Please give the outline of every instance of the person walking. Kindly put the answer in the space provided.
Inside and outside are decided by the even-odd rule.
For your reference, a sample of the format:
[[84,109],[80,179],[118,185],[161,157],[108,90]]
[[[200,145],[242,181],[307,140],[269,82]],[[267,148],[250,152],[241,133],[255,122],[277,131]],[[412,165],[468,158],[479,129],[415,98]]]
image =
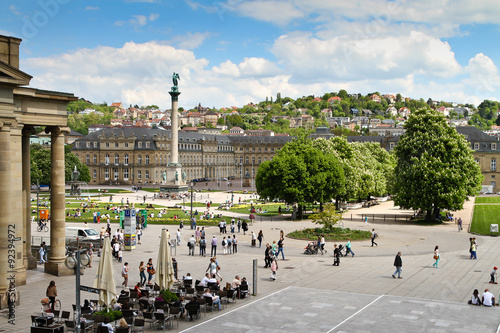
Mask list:
[[200,240],[200,246],[199,244],[200,250],[200,256],[201,256],[205,257],[206,255],[206,241],[204,236],[202,236]]
[[379,245],[375,242],[375,237],[376,239],[377,235],[374,228],[372,228],[371,243],[372,248],[374,245],[377,246]]
[[284,242],[283,238],[279,238],[281,239],[278,242],[278,251],[276,256],[276,260],[278,257],[280,252],[282,255],[282,260],[285,260],[283,246],[284,246]]
[[337,244],[334,244],[334,261],[333,266],[339,266],[340,262],[340,258],[341,252],[339,248],[338,249]]
[[398,274],[398,278],[401,279],[402,279],[401,274],[402,269],[402,265],[401,252],[398,252],[396,256],[394,261],[394,265],[396,268],[396,270],[392,276],[394,278],[396,278],[395,275]]
[[226,255],[227,253],[227,244],[226,237],[223,237],[222,242],[223,254]]
[[463,222],[460,216],[457,222],[458,227],[458,231],[459,233],[462,229],[463,231],[462,224]]
[[327,253],[327,250],[324,249],[326,248],[324,248],[326,244],[325,236],[322,233],[320,241],[320,246],[321,254]]
[[351,246],[351,242],[350,238],[347,238],[348,241],[345,247],[346,247],[346,257],[347,255],[347,254],[351,253],[353,257],[354,255],[355,257],[355,253],[352,250]]
[[57,296],[57,289],[55,283],[56,282],[52,280],[49,284],[46,291],[46,295],[49,299],[49,302],[52,312],[54,312],[55,301]]
[[148,284],[151,284],[152,279],[156,272],[154,268],[152,258],[149,258],[147,265],[148,279]]
[[237,245],[238,239],[237,241],[236,235],[233,235],[232,245],[233,247],[233,254],[237,253]]
[[42,242],[40,246],[39,251],[40,259],[39,264],[41,264],[45,263],[45,253],[44,246],[45,242]]
[[177,244],[178,245],[180,245],[181,239],[181,230],[179,227],[176,234]]
[[275,281],[277,277],[278,264],[277,259],[278,258],[274,258],[271,263],[271,280]]
[[217,244],[217,239],[215,235],[214,234],[211,242],[211,257],[216,256]]
[[143,286],[146,284],[146,277],[145,273],[146,269],[144,262],[145,261],[141,261],[139,266],[140,278],[140,285]]
[[242,223],[241,219],[238,219],[237,224],[238,232],[239,234],[241,229]]
[[128,273],[129,271],[128,262],[125,262],[123,267],[122,268],[122,276],[124,279],[123,283],[122,281],[122,287],[123,285],[126,289],[128,286]]
[[367,225],[369,227],[368,219],[367,215],[365,215],[364,220],[364,224],[365,228]]
[[194,235],[192,235],[188,241],[189,254],[187,255],[191,255],[194,256],[195,250],[195,248],[196,240]]
[[432,265],[436,268],[440,268],[437,266],[439,265],[440,257],[439,250],[438,246],[436,246],[434,251],[434,255],[433,258],[435,259],[435,263]]
[[491,271],[490,278],[491,278],[489,283],[495,284],[499,283],[497,281],[497,269],[499,268],[495,267],[494,266],[492,273]]
[[470,245],[470,250],[471,256],[470,254],[470,259],[477,259],[477,244],[475,240],[475,238],[471,238]]
[[261,248],[261,246],[263,238],[263,232],[261,229],[258,234],[257,238],[259,242],[259,248]]

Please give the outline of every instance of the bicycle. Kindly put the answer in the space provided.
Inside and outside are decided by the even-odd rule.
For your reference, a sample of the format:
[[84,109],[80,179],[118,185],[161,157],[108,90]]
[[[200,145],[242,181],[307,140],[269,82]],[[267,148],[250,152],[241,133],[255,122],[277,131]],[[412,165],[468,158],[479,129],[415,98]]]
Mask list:
[[39,232],[44,231],[44,232],[48,232],[49,231],[49,227],[45,224],[40,224],[38,225],[36,230]]
[[[51,308],[49,298],[43,298],[41,301],[41,309],[42,315],[46,315],[47,313],[51,313],[53,312]],[[54,312],[60,313],[59,314],[59,316],[62,308],[61,301],[58,299],[56,299],[54,303]]]

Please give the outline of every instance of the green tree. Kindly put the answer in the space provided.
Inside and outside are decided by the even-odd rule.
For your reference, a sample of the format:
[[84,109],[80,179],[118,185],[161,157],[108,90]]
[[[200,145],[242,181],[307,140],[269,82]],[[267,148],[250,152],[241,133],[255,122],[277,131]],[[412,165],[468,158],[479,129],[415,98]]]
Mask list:
[[326,154],[313,146],[311,140],[303,136],[298,139],[288,143],[275,155],[271,161],[267,161],[260,165],[256,177],[256,183],[257,191],[261,197],[273,199],[282,199],[289,203],[299,203],[299,217],[303,210],[303,205],[307,203],[318,202],[322,203],[330,201],[344,189],[345,181],[343,170],[336,156],[331,154]]
[[[46,185],[50,185],[51,175],[51,154],[50,149],[46,149],[38,144],[32,144],[30,148],[31,181],[31,183],[36,183],[37,178],[40,184]],[[79,160],[73,153],[69,152],[65,148],[65,180],[70,181],[75,165],[80,173],[79,181],[88,182],[90,181],[90,175],[88,167]]]
[[324,210],[319,210],[315,209],[313,214],[308,217],[316,224],[321,224],[326,229],[331,230],[336,223],[342,219],[342,214],[336,212],[335,205],[330,203],[324,205]]
[[483,178],[480,168],[473,158],[472,151],[465,138],[447,124],[443,115],[434,110],[422,109],[415,112],[411,115],[405,125],[406,132],[400,139],[395,149],[396,159],[395,178],[393,192],[395,196],[395,204],[407,209],[421,209],[427,211],[427,219],[430,220],[439,213],[440,209],[457,210],[462,209],[464,201],[470,196],[474,196],[479,192]]

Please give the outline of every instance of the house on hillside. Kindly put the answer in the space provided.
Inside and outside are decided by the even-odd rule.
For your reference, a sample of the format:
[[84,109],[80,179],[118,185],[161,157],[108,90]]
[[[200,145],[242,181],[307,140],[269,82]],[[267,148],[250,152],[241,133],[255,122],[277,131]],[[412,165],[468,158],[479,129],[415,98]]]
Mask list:
[[410,110],[406,107],[401,107],[398,111],[398,115],[401,117],[407,118],[410,114]]
[[398,111],[394,106],[390,106],[386,109],[385,113],[390,115],[390,116],[394,117],[398,115]]
[[329,104],[333,104],[337,102],[339,102],[343,99],[339,98],[341,97],[335,96],[334,97],[330,97],[327,101]]
[[373,94],[369,96],[369,99],[375,102],[379,103],[383,100],[382,99],[379,95],[375,94]]
[[119,108],[117,109],[122,109],[124,108],[122,103],[120,102],[114,102],[116,103],[112,103],[111,106],[112,107]]

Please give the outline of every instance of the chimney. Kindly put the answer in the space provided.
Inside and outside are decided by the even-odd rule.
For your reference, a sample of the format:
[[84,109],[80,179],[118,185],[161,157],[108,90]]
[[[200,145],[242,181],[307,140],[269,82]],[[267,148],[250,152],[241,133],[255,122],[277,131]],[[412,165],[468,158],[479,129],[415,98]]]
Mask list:
[[17,69],[19,69],[19,46],[22,40],[18,38],[0,35],[0,61],[4,62]]

